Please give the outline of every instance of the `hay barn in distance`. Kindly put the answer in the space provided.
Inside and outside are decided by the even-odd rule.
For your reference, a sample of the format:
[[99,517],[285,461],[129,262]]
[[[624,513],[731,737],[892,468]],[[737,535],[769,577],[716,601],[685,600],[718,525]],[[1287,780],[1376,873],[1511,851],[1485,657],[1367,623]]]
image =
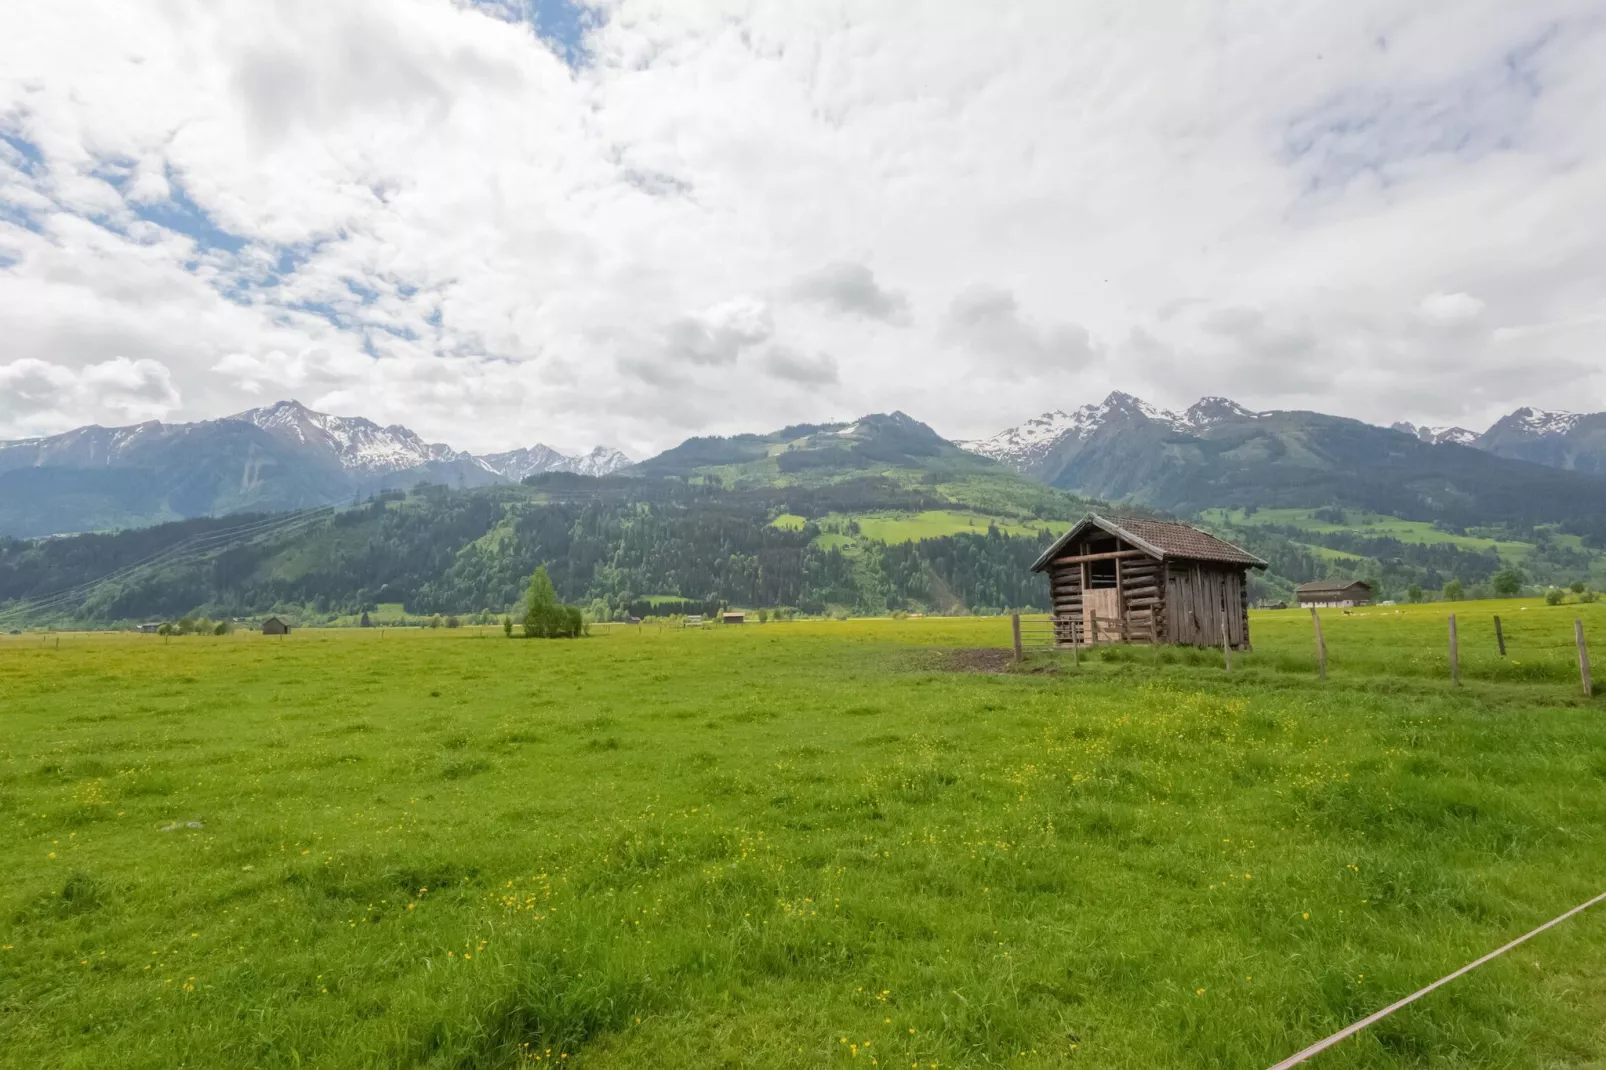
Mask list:
[[263,635],[287,635],[291,629],[289,624],[279,617],[275,616],[269,618],[263,622],[261,629]]
[[1266,561],[1188,524],[1143,518],[1089,515],[1058,539],[1032,564],[1032,572],[1048,573],[1056,646],[1112,642],[1207,646],[1227,644],[1236,649],[1249,649],[1247,571],[1267,568]]
[[1373,596],[1371,585],[1363,580],[1318,580],[1299,585],[1295,590],[1300,607],[1324,607],[1345,608],[1370,604]]

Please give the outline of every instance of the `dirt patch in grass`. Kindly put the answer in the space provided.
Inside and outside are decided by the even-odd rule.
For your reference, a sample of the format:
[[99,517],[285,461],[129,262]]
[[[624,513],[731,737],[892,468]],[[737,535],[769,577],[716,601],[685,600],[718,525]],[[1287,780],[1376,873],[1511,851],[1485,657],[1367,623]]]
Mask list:
[[984,648],[962,649],[945,652],[940,659],[942,667],[948,671],[980,673],[1002,673],[1010,671],[1014,665],[1012,651],[1006,649]]
[[1059,667],[1050,660],[1029,655],[1023,662],[1015,662],[1012,651],[1006,648],[963,648],[924,651],[918,661],[919,669],[926,671],[995,674],[1007,674],[1058,675]]

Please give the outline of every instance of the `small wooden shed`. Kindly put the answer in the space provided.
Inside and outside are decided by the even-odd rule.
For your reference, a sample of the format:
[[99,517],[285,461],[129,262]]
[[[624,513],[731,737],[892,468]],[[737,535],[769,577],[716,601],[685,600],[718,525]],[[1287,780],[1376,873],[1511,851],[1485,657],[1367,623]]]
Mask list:
[[1088,515],[1044,552],[1032,566],[1032,571],[1048,573],[1057,646],[1112,641],[1220,647],[1224,639],[1236,649],[1249,649],[1247,570],[1268,567],[1266,562],[1242,549],[1184,523],[1133,517]]
[[1373,597],[1371,585],[1363,580],[1318,580],[1299,585],[1295,591],[1301,607],[1351,607],[1371,604]]
[[290,631],[290,625],[282,619],[275,616],[267,619],[263,622],[261,630],[263,635],[287,635]]

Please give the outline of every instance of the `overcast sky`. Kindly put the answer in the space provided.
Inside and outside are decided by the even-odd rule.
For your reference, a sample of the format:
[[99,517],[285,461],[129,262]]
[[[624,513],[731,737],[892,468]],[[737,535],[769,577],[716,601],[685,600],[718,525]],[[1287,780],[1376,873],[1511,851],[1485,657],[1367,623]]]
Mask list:
[[615,444],[639,456],[688,437],[902,409],[956,438],[979,435],[1122,388],[1168,407],[1223,393],[1255,408],[1313,408],[1371,420],[1484,425],[1518,405],[1606,410],[1606,11],[1598,0],[1200,4],[621,0],[584,8],[561,0],[92,0],[70,4],[0,0],[0,438],[57,432],[83,423],[206,419],[290,396],[323,410],[400,423],[464,449]]

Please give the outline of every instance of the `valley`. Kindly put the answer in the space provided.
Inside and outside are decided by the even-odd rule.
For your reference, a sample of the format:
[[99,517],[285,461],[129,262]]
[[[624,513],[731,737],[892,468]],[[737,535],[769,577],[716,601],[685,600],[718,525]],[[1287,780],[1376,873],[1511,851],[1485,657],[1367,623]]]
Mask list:
[[[1515,570],[1523,587],[1606,586],[1606,481],[1587,472],[1510,459],[1484,449],[1315,413],[1257,412],[1218,397],[1173,414],[1125,394],[1113,394],[1101,404],[1044,416],[986,440],[954,443],[903,412],[726,437],[697,437],[634,465],[604,451],[571,458],[541,447],[481,458],[425,444],[409,432],[280,404],[209,425],[149,428],[31,448],[43,462],[0,473],[0,481],[88,480],[138,498],[143,479],[193,491],[216,517],[173,519],[179,492],[169,490],[161,527],[121,522],[119,531],[66,539],[0,541],[0,626],[124,624],[153,617],[287,615],[310,623],[356,620],[366,607],[400,603],[408,615],[497,617],[515,608],[524,576],[546,562],[562,595],[600,621],[633,615],[653,597],[711,612],[724,605],[826,616],[1040,609],[1044,594],[1024,569],[1052,536],[1089,511],[1180,516],[1196,520],[1272,563],[1251,581],[1255,602],[1289,601],[1298,582],[1365,578],[1386,601],[1488,592],[1496,574]],[[241,444],[271,509],[219,509],[206,488],[227,474],[229,450],[200,449],[188,475],[119,465],[204,435]],[[0,508],[65,512],[102,499],[61,493],[59,485]],[[1523,418],[1542,435],[1573,434],[1591,421]],[[268,436],[278,458],[258,450],[254,436]]]

